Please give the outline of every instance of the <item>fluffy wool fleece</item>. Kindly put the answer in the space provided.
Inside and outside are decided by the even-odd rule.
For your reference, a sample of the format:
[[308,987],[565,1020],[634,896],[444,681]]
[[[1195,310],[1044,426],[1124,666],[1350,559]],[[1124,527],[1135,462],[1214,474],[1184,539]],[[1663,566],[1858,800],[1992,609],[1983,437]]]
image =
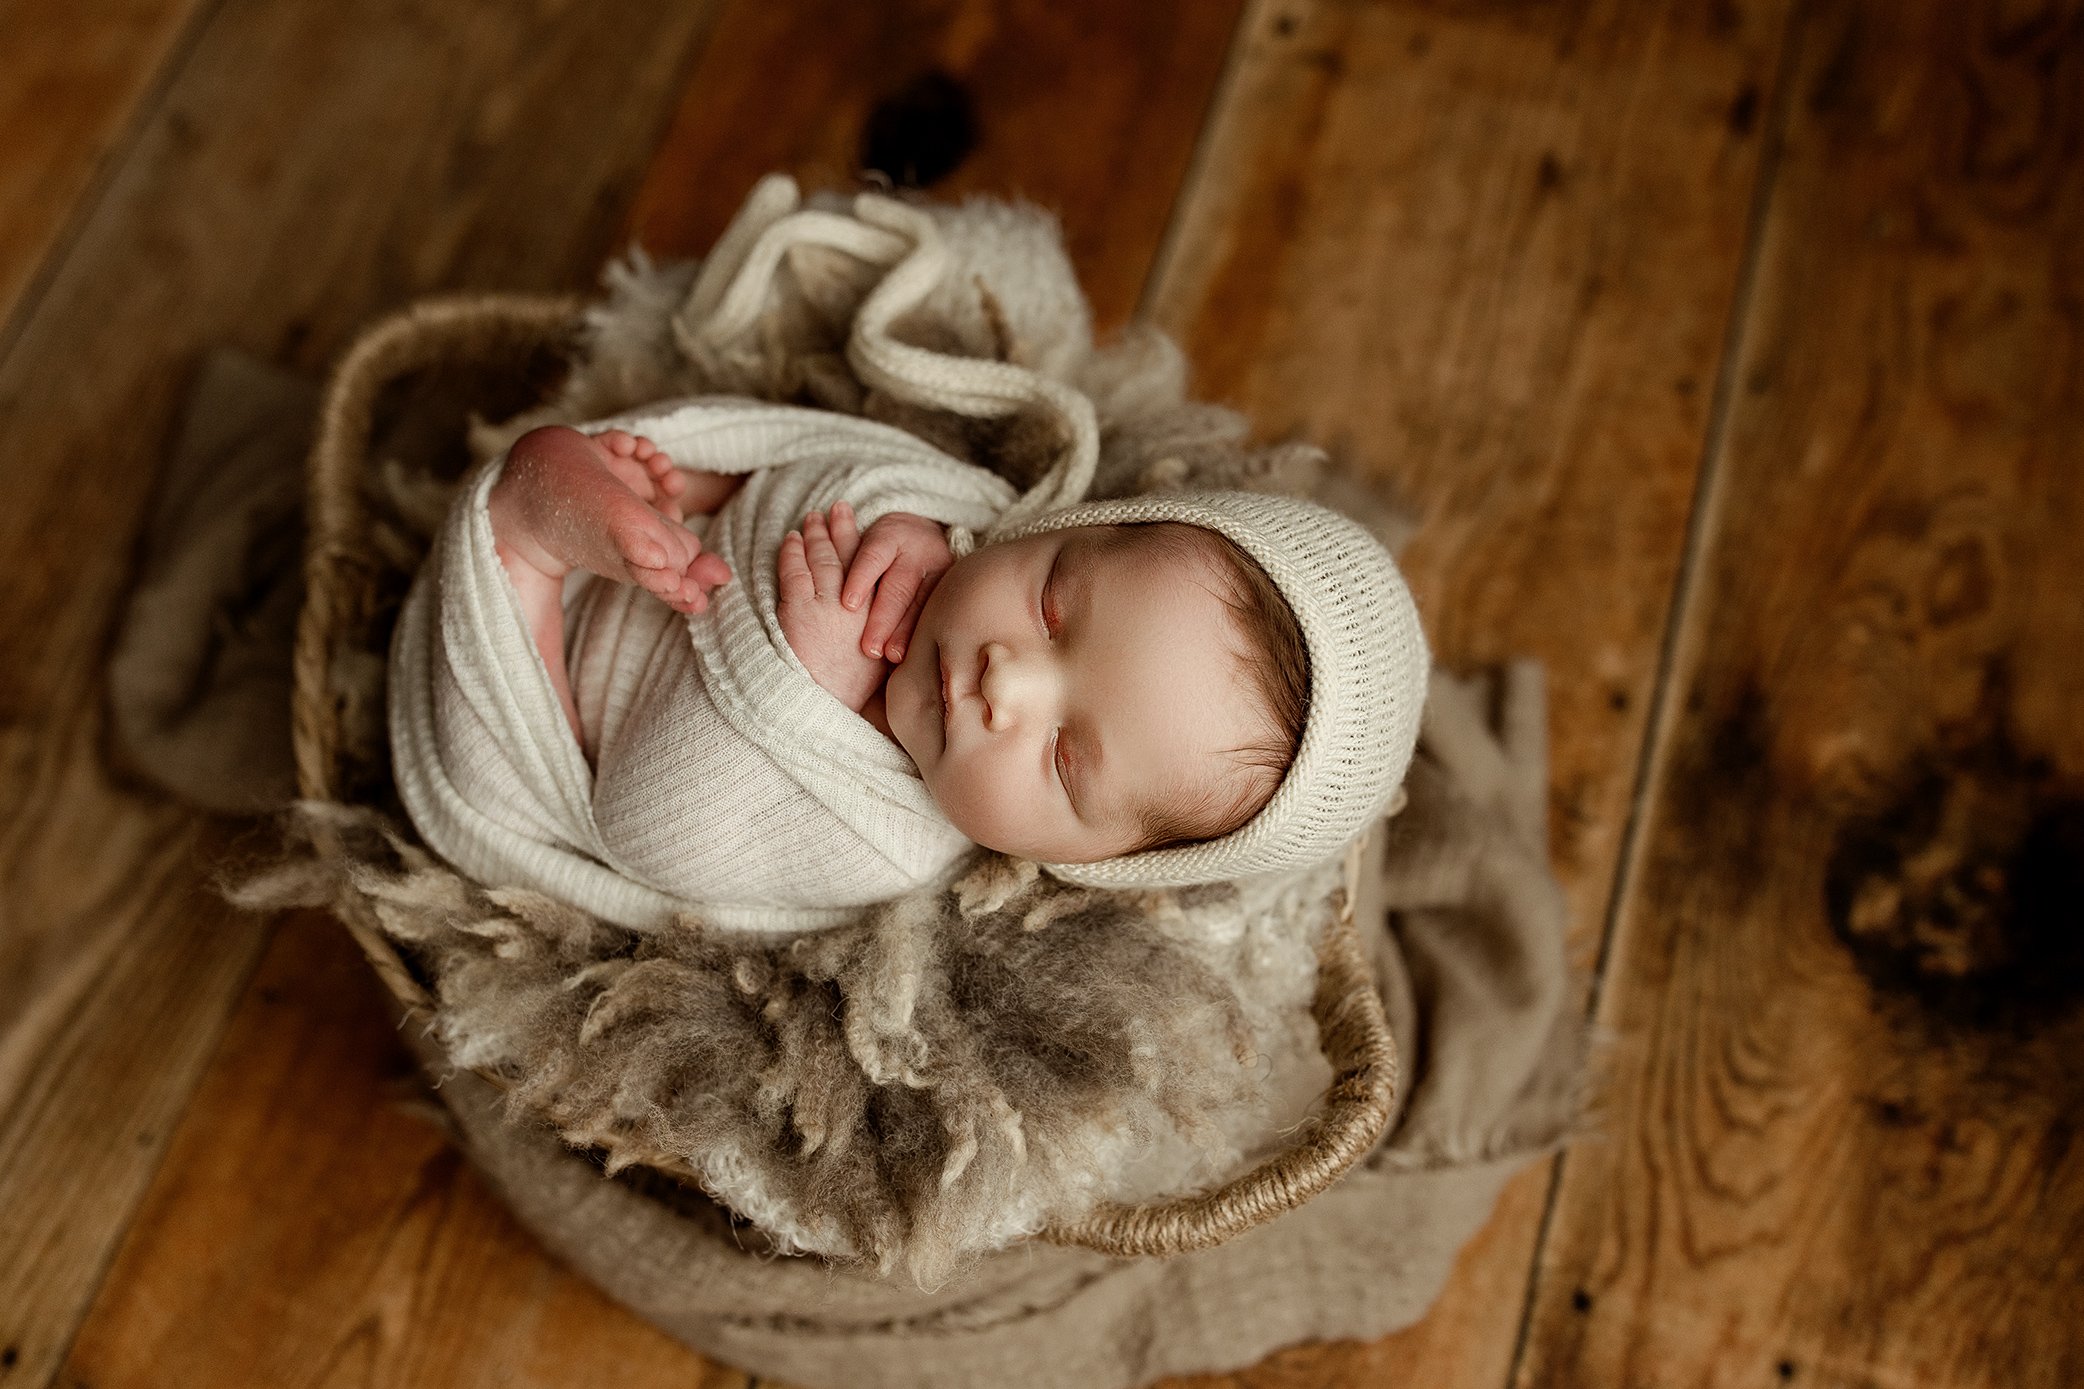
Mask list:
[[[786,1252],[811,1252],[939,1286],[978,1256],[1109,1200],[1132,1201],[1206,1187],[1293,1140],[1331,1079],[1309,1011],[1317,942],[1338,866],[1246,884],[1135,894],[1078,889],[985,850],[954,889],[885,903],[856,925],[777,943],[729,937],[699,927],[631,934],[532,892],[478,888],[415,845],[394,814],[311,804],[299,809],[306,853],[250,886],[248,901],[323,900],[376,917],[437,998],[436,1032],[454,1062],[500,1078],[516,1121],[551,1123],[572,1144],[600,1148],[610,1171],[631,1162],[687,1172]],[[1298,445],[1250,448],[1237,414],[1186,400],[1184,362],[1169,340],[1145,328],[1098,349],[1053,221],[1033,208],[980,200],[937,211],[958,268],[901,330],[920,346],[1020,362],[1078,386],[1094,400],[1103,433],[1096,497],[1189,485],[1326,493],[1318,450]],[[580,421],[669,396],[722,392],[849,411],[892,422],[1025,484],[1057,444],[1021,422],[958,421],[881,398],[853,378],[842,351],[851,310],[875,278],[837,252],[791,256],[755,349],[717,357],[677,320],[699,267],[633,261],[611,268],[568,381],[540,410],[472,433],[480,457],[542,421]],[[403,570],[425,549],[445,493],[426,479],[388,466],[373,491],[386,549]],[[380,662],[343,660],[338,694],[350,709],[379,707]],[[380,719],[367,718],[349,760],[381,761]],[[1394,546],[1406,523],[1377,499],[1366,519]]]

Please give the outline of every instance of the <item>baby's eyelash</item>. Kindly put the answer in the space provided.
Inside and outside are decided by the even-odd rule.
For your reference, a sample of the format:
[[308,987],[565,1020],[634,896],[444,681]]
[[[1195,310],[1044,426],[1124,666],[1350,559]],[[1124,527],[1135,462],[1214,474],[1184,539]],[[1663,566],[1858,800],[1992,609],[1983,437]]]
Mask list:
[[1040,609],[1043,626],[1046,634],[1054,636],[1059,623],[1059,617],[1052,611],[1055,606],[1054,594],[1058,565],[1058,559],[1053,558],[1052,563],[1041,592]]

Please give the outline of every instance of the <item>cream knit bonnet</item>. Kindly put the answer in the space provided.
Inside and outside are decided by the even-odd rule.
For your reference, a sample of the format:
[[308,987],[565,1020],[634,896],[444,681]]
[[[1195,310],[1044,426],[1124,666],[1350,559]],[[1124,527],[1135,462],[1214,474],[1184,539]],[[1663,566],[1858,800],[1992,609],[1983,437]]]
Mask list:
[[1081,504],[991,532],[993,542],[1077,526],[1171,521],[1205,527],[1233,541],[1267,573],[1292,610],[1304,636],[1310,670],[1304,728],[1297,755],[1270,801],[1245,825],[1220,839],[1082,864],[1042,864],[1047,872],[1070,883],[1107,888],[1155,888],[1207,883],[1312,865],[1335,855],[1382,813],[1401,784],[1415,747],[1430,667],[1429,652],[1409,589],[1387,550],[1357,522],[1319,505],[1290,497],[1238,491],[1178,491]]

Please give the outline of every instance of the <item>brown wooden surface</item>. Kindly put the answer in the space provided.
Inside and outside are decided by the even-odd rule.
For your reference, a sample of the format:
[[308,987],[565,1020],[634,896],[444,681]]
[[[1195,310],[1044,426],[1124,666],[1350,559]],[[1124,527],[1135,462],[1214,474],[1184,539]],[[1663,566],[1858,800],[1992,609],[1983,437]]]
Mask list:
[[281,926],[219,1049],[60,1382],[110,1389],[190,1385],[381,1385],[524,1389],[601,1382],[731,1389],[749,1382],[741,1373],[707,1365],[549,1260],[464,1161],[390,1021],[390,1000],[349,939],[330,918],[307,913]]
[[605,251],[701,28],[701,9],[622,2],[516,25],[505,4],[397,4],[384,25],[347,23],[333,7],[227,0],[179,53],[135,139],[75,222],[30,314],[0,356],[0,419],[7,431],[5,508],[0,508],[0,800],[0,992],[0,1385],[47,1384],[63,1356],[262,944],[261,923],[233,915],[203,892],[197,817],[112,776],[101,753],[100,658],[127,575],[146,487],[188,372],[203,347],[229,342],[315,370],[368,315],[418,293],[458,284],[583,286]]
[[89,6],[70,0],[0,0],[0,103],[0,275],[0,341],[36,271],[52,261],[51,252],[68,220],[82,208],[84,193],[112,150],[119,146],[140,102],[164,71],[168,58],[202,5],[202,0],[108,0]]
[[[1438,660],[1457,669],[1526,653],[1546,664],[1550,698],[1552,851],[1573,910],[1575,954],[1589,962],[1605,920],[1636,775],[1759,166],[1759,106],[1772,82],[1787,8],[1762,2],[1710,22],[1692,2],[1571,5],[1288,2],[1260,6],[1151,306],[1187,344],[1199,393],[1243,407],[1265,433],[1318,439],[1411,499],[1426,521],[1404,559]],[[1428,1321],[1398,1337],[1307,1364],[1344,1382],[1499,1387],[1508,1377],[1545,1203],[1546,1174],[1521,1176]],[[1271,1387],[1294,1381],[1272,1370],[1238,1379]]]
[[788,4],[735,3],[724,15],[631,215],[632,232],[659,255],[686,256],[706,252],[757,177],[774,169],[794,173],[806,189],[852,187],[859,174],[865,128],[879,109],[898,104],[925,74],[943,74],[969,94],[975,111],[973,151],[932,192],[950,198],[977,192],[1028,197],[1061,217],[1068,249],[1102,331],[1125,320],[1141,292],[1174,205],[1242,7],[1242,0],[1127,5],[1099,0],[922,0],[865,5],[855,0],[803,0]]
[[[101,771],[91,721],[65,718],[64,701],[97,687],[97,627],[42,635],[37,670],[23,670],[26,640],[69,565],[62,551],[15,543],[0,551],[29,570],[4,600],[0,647],[10,659],[0,678],[0,803],[13,807],[0,826],[0,1126],[0,1384],[14,1367],[47,1376],[98,1276],[100,1265],[183,1099],[179,1081],[199,1064],[238,977],[209,964],[215,944],[233,961],[251,954],[255,929],[196,899],[187,865],[195,840],[187,817],[121,803]],[[55,265],[66,227],[83,213],[84,195],[122,139],[198,8],[191,0],[154,0],[90,7],[45,0],[0,0],[0,208],[0,353],[13,341],[31,284]],[[124,1053],[144,1044],[159,1052],[177,1082],[170,1087],[108,1066],[90,1031],[75,1024],[98,1005],[128,1020]],[[125,552],[81,529],[72,541],[90,547],[89,582],[98,567],[105,592]],[[37,463],[10,457],[5,475],[10,503]],[[12,435],[38,436],[11,414],[0,413]],[[63,864],[44,862],[56,845]]]
[[977,147],[937,191],[1025,192],[1058,210],[1103,324],[1141,305],[1189,346],[1200,393],[1332,446],[1414,501],[1426,522],[1406,561],[1440,657],[1459,666],[1530,653],[1550,672],[1553,847],[1615,1059],[1608,1137],[1516,1180],[1426,1322],[1375,1344],[1293,1348],[1244,1373],[1179,1384],[1716,1389],[1723,1385],[2030,1386],[2084,1383],[2073,1309],[2084,1275],[2084,1178],[2075,1146],[2084,808],[2078,576],[2084,29],[2076,1],[1287,0],[1130,6],[973,0],[559,8],[398,1],[380,17],[266,0],[70,11],[0,0],[0,38],[23,28],[0,97],[69,73],[65,113],[16,137],[0,99],[0,188],[35,187],[0,242],[0,291],[35,285],[0,345],[7,507],[0,509],[0,804],[0,987],[0,1385],[748,1383],[669,1343],[549,1261],[441,1141],[374,984],[337,928],[302,916],[273,934],[213,904],[199,884],[222,835],[105,769],[97,669],[139,519],[146,478],[198,350],[227,341],[315,371],[367,314],[434,287],[577,287],[631,233],[664,255],[699,251],[767,167],[843,182],[873,113],[937,68],[976,101]]
[[2084,609],[2078,598],[2084,495],[2084,6],[1966,6],[1951,0],[1823,0],[1799,25],[1784,149],[1768,209],[1698,559],[1658,726],[1640,864],[1629,880],[1599,1017],[1618,1040],[1613,1104],[1621,1138],[1567,1156],[1521,1385],[2068,1386],[2084,1383],[2084,1147],[2076,1142],[2084,1042]]

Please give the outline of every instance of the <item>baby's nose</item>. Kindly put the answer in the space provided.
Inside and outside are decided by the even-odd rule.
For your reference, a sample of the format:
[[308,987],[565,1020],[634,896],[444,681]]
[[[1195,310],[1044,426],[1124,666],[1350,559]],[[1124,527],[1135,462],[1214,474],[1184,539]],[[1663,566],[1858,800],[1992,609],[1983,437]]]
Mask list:
[[998,643],[987,643],[984,649],[984,662],[980,673],[979,688],[985,703],[985,725],[994,731],[1009,729],[1031,715],[1042,696],[1042,672],[1037,662],[1018,657],[1007,647]]

